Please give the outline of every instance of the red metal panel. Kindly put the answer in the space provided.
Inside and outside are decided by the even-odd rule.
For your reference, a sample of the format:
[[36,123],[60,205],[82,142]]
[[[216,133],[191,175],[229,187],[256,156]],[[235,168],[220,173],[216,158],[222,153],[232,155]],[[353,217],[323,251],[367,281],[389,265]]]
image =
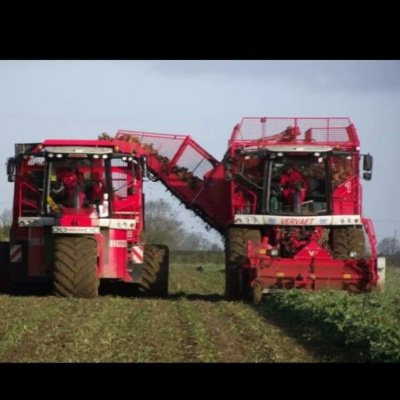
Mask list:
[[353,259],[334,259],[332,255],[313,240],[300,250],[293,258],[273,257],[267,255],[267,250],[272,247],[268,244],[268,239],[264,238],[263,243],[248,242],[248,262],[247,266],[252,272],[249,284],[254,286],[256,282],[260,282],[264,288],[274,289],[285,288],[299,288],[315,290],[324,288],[343,289],[354,291],[361,291],[370,290],[376,283],[377,278],[374,272],[375,258]]
[[362,218],[362,219],[367,235],[370,244],[371,254],[372,252],[372,257],[375,258],[377,257],[377,251],[376,249],[377,241],[373,224],[371,219],[367,218]]
[[309,117],[305,118],[287,117],[245,117],[238,126],[234,127],[229,143],[232,144],[236,142],[251,142],[259,139],[263,139],[272,143],[278,141],[284,137],[283,133],[289,129],[295,129],[294,142],[309,142],[311,139],[314,144],[331,144],[335,145],[339,143],[355,146],[359,146],[359,143],[356,131],[349,118],[333,118]]
[[126,230],[110,229],[109,234],[109,242],[104,244],[109,247],[108,263],[104,265],[102,277],[107,278],[124,278],[126,274],[127,262],[127,241]]
[[98,258],[98,262],[96,268],[96,275],[98,278],[102,277],[105,269],[106,261],[106,256],[108,256],[108,246],[106,246],[105,237],[100,233],[93,236],[95,237],[97,244]]
[[28,228],[28,276],[36,276],[36,277],[45,275],[44,250],[44,231],[42,227],[38,228],[34,228],[30,227],[32,228]]
[[118,131],[115,137],[115,143],[127,146],[124,150],[135,148],[136,154],[145,154],[148,159],[149,170],[163,182],[166,187],[186,205],[212,226],[221,232],[225,230],[229,220],[229,185],[224,178],[225,171],[222,165],[188,136],[182,135],[157,134],[145,132],[129,131]]

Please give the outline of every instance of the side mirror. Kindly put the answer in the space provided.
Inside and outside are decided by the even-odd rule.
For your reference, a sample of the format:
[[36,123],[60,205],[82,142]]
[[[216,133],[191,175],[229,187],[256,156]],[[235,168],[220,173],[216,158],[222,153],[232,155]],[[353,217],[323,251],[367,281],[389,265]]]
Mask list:
[[148,177],[148,173],[147,158],[145,155],[142,155],[141,158],[142,175],[142,177]]
[[12,157],[7,160],[7,168],[8,182],[15,182],[15,181],[16,161],[14,157]]
[[365,172],[364,171],[363,176],[364,179],[369,181],[369,179],[370,181],[372,177],[372,173],[370,172]]
[[368,172],[372,171],[373,165],[373,156],[369,154],[365,154],[363,157],[363,169]]

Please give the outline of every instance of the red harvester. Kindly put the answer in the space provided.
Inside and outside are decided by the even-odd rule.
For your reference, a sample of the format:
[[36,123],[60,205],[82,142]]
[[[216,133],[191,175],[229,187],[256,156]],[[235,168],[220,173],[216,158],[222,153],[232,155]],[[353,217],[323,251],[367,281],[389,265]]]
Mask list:
[[[234,127],[224,159],[219,163],[188,136],[162,135],[120,130],[116,139],[139,142],[154,149],[148,156],[148,169],[189,208],[222,234],[226,241],[226,296],[232,299],[249,298],[258,303],[262,294],[288,288],[320,289],[325,288],[343,289],[351,291],[368,291],[375,287],[383,288],[386,260],[377,257],[375,236],[372,222],[362,215],[362,201],[360,159],[363,158],[364,179],[370,180],[372,172],[372,155],[360,155],[360,144],[355,127],[348,118],[245,118]],[[296,171],[284,179],[288,167]]]
[[373,223],[362,215],[360,161],[363,156],[364,179],[371,180],[373,156],[360,154],[360,143],[354,126],[348,118],[244,118],[233,130],[224,159],[220,163],[188,136],[128,131],[118,131],[115,137],[94,141],[47,140],[40,144],[16,145],[16,155],[8,161],[9,181],[15,181],[14,209],[10,243],[3,243],[0,248],[3,253],[9,251],[9,275],[12,280],[50,278],[57,294],[91,297],[96,295],[100,278],[136,283],[152,294],[166,294],[168,282],[168,251],[167,247],[145,245],[142,238],[144,205],[141,180],[146,176],[160,181],[190,209],[224,236],[226,244],[226,294],[229,299],[249,298],[256,302],[260,301],[262,294],[288,288],[320,289],[327,288],[363,291],[384,287],[385,259],[377,256]]

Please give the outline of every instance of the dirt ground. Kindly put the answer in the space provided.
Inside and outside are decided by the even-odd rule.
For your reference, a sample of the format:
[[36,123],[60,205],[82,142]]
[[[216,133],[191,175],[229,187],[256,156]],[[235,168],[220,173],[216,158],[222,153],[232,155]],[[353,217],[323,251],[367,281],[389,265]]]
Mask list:
[[240,302],[227,302],[223,298],[224,275],[222,265],[205,265],[201,267],[193,265],[171,265],[169,295],[166,299],[149,298],[134,296],[106,294],[94,299],[79,299],[57,298],[53,296],[20,296],[0,295],[0,362],[208,362],[212,363],[253,362],[273,363],[278,362],[312,362],[337,361],[340,350],[333,345],[327,345],[320,340],[317,332],[307,332],[298,327],[279,321],[265,311],[265,305],[256,307]]

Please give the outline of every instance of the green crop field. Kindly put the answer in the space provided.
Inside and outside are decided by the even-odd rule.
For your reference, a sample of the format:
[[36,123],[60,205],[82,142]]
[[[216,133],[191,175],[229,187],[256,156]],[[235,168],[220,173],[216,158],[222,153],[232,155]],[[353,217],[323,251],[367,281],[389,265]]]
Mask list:
[[339,291],[322,291],[315,293],[300,291],[289,291],[269,298],[263,306],[262,311],[263,315],[276,318],[282,321],[288,320],[293,325],[298,324],[303,334],[320,335],[325,340],[327,345],[334,343],[342,347],[341,356],[343,361],[399,362],[400,358],[400,268],[390,266],[387,270],[386,289],[384,293],[374,292],[358,295],[352,295]]
[[[107,294],[94,299],[80,299],[58,298],[51,296],[20,296],[0,295],[0,362],[245,362],[316,362],[398,360],[398,354],[393,349],[398,336],[394,336],[393,343],[379,343],[379,340],[389,340],[399,322],[400,314],[400,294],[397,287],[400,282],[400,269],[392,268],[387,273],[387,293],[352,296],[342,293],[320,293],[314,294],[300,293],[294,304],[302,302],[303,307],[295,307],[291,301],[299,292],[270,297],[257,307],[240,302],[226,302],[223,297],[224,276],[222,264],[202,264],[202,268],[192,264],[172,264],[170,274],[170,296],[165,299],[150,298]],[[361,319],[369,318],[370,331],[362,325],[358,330],[350,323],[362,309]],[[334,310],[330,299],[337,303],[340,298],[343,303]],[[314,304],[322,304],[322,297],[326,303],[318,309]],[[350,311],[349,304],[354,302],[353,307],[360,307]]]

